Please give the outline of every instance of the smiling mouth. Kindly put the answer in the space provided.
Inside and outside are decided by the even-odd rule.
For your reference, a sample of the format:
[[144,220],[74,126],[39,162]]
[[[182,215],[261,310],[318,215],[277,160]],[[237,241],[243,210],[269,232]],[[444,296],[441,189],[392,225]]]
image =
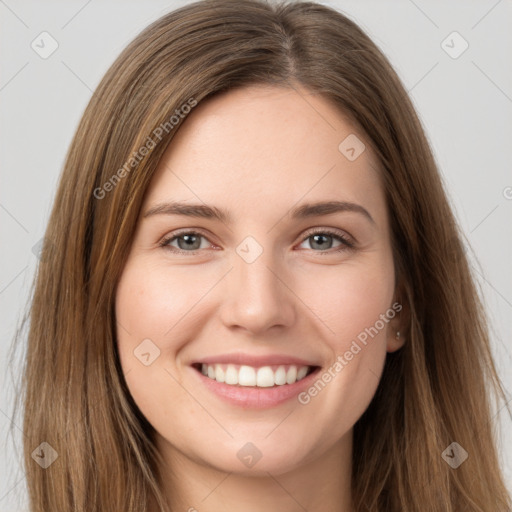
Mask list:
[[247,387],[264,388],[285,386],[293,384],[301,380],[320,369],[320,366],[292,365],[270,365],[258,367],[254,367],[246,365],[228,364],[216,364],[194,363],[192,367],[206,377],[221,383],[237,387]]

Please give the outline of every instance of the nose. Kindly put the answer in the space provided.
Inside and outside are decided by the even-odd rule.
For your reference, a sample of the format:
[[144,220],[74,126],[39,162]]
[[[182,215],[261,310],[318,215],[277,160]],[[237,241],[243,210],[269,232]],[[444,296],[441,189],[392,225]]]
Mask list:
[[220,307],[220,316],[224,325],[231,329],[236,328],[244,330],[254,335],[263,333],[273,327],[279,327],[283,328],[291,326],[296,318],[296,299],[287,280],[287,275],[271,256],[265,251],[254,261],[250,264],[236,254],[234,258],[234,269],[226,276],[225,296]]

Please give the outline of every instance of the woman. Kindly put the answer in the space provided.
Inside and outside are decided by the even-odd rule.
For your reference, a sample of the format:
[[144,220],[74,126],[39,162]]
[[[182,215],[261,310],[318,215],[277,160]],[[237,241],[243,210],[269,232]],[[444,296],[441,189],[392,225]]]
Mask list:
[[32,510],[123,511],[191,510],[428,511],[506,511],[511,504],[500,472],[492,430],[489,394],[504,396],[491,357],[485,319],[449,205],[425,135],[401,82],[382,53],[354,23],[330,8],[309,2],[268,4],[257,0],[196,2],[164,16],[141,33],[116,60],[94,93],[69,150],[48,228],[33,301],[25,374],[25,461]]

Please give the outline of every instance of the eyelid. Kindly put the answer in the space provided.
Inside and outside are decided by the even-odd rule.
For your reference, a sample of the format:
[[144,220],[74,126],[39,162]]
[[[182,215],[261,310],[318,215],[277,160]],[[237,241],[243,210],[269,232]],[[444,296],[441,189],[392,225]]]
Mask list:
[[[345,231],[340,230],[336,228],[328,228],[316,227],[308,229],[302,236],[301,243],[303,243],[306,239],[315,234],[324,234],[338,238],[340,238],[342,242],[346,247],[347,249],[351,248],[355,248],[357,242],[354,237],[349,234]],[[320,251],[314,251],[317,252],[322,252]]]

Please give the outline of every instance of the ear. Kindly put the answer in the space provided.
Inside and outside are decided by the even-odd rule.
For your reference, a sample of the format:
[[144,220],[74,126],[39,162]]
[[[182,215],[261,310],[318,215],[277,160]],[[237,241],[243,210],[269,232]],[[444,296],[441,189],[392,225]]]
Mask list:
[[410,317],[408,304],[404,297],[408,296],[405,292],[405,286],[401,284],[395,293],[395,297],[389,310],[391,315],[391,310],[395,313],[393,317],[389,322],[387,329],[386,351],[391,353],[396,351],[403,347],[403,346],[406,341],[408,331],[405,327],[409,325],[409,319]]

